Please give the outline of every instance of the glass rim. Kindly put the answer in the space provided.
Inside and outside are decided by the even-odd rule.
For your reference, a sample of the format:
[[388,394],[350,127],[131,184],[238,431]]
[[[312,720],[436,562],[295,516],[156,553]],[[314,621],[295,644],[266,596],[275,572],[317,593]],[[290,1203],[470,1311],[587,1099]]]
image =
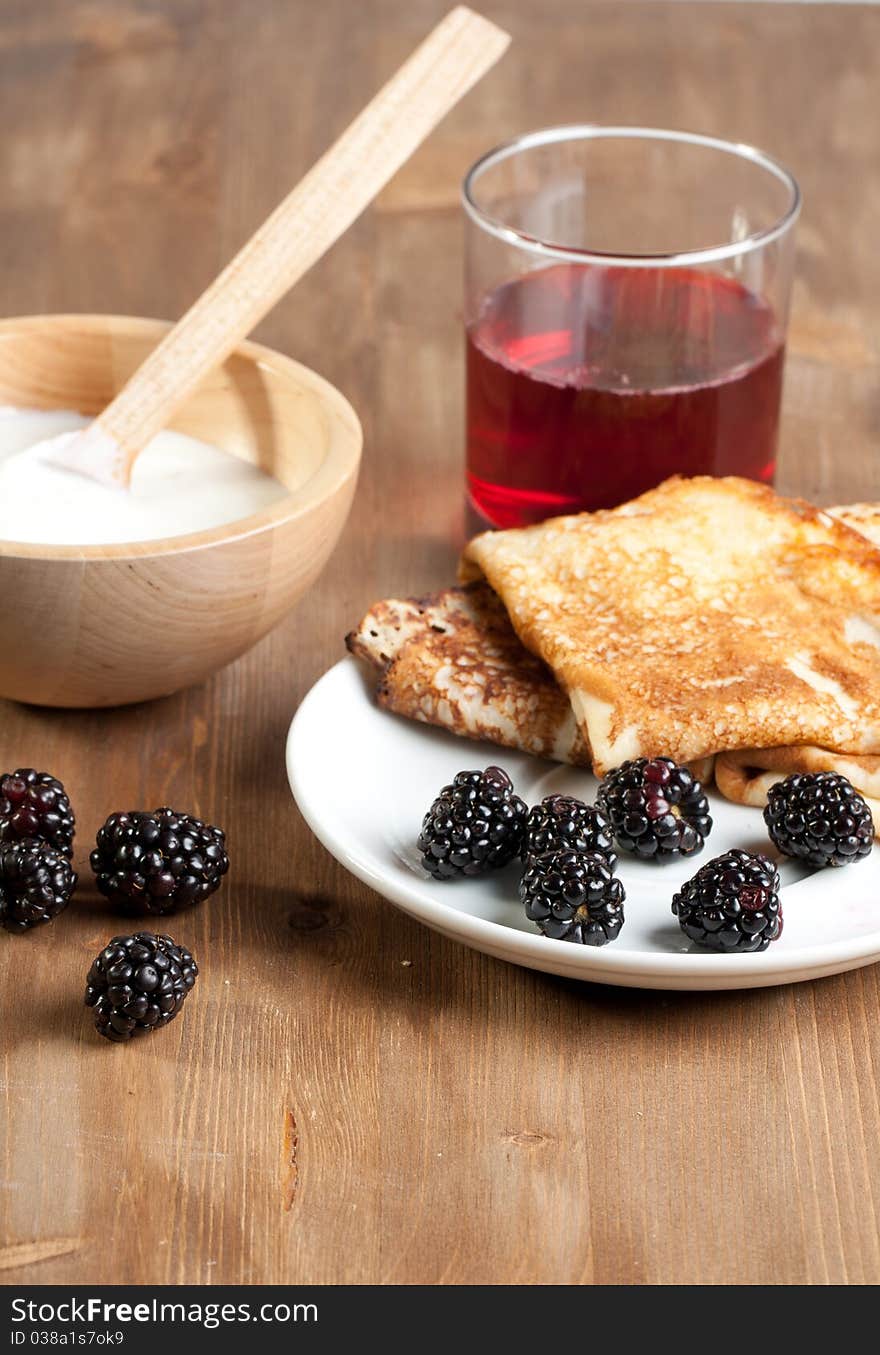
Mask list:
[[[472,164],[462,182],[461,197],[464,210],[474,223],[500,240],[545,258],[573,263],[585,262],[634,267],[646,266],[663,267],[696,265],[723,261],[748,253],[777,239],[793,226],[800,213],[802,198],[797,180],[784,164],[752,145],[685,131],[634,126],[591,124],[569,124],[543,128],[512,138],[493,147]],[[477,180],[485,170],[523,151],[556,143],[607,138],[667,141],[703,147],[736,156],[769,172],[789,189],[790,201],[786,210],[772,225],[751,233],[742,240],[678,252],[632,253],[594,250],[549,243],[509,225],[485,211],[477,204],[474,193]]]

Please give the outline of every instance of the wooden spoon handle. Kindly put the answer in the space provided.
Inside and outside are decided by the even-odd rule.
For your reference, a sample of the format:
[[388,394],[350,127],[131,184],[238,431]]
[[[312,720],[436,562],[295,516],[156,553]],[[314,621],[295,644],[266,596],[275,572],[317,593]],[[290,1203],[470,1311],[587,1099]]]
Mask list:
[[111,450],[113,481],[127,485],[135,456],[165,424],[206,373],[217,366],[324,252],[339,238],[450,109],[494,63],[509,44],[508,34],[464,6],[449,13],[263,224],[155,349],[97,420],[88,440],[94,456]]

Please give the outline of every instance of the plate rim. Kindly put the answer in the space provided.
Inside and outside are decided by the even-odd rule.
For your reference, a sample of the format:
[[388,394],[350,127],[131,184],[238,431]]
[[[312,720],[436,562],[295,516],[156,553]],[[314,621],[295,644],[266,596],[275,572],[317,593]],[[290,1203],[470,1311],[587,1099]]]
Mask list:
[[[483,952],[511,951],[509,962],[535,968],[529,961],[556,955],[557,961],[549,971],[592,982],[619,984],[641,978],[643,987],[653,987],[651,980],[683,980],[666,986],[682,989],[711,987],[732,989],[792,983],[871,964],[880,960],[880,931],[783,952],[777,960],[771,950],[752,954],[734,955],[616,950],[614,944],[602,948],[572,947],[572,943],[525,932],[488,919],[474,916],[423,893],[430,883],[414,875],[404,883],[375,869],[369,856],[344,841],[314,807],[298,750],[313,707],[319,705],[324,687],[341,680],[344,673],[352,672],[361,680],[362,668],[353,656],[342,657],[316,680],[300,703],[288,728],[285,753],[288,780],[294,800],[310,829],[328,852],[347,870],[389,902],[428,927]],[[475,747],[477,741],[461,740],[462,744]],[[865,937],[873,937],[870,950],[865,945]],[[400,719],[389,712],[380,712],[384,717]]]

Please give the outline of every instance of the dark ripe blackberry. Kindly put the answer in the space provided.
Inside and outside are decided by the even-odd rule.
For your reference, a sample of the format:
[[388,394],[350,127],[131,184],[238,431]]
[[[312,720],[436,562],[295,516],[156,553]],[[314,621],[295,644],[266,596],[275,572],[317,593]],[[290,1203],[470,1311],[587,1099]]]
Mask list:
[[520,854],[528,811],[524,802],[514,793],[511,780],[500,767],[491,766],[482,771],[462,771],[455,776],[451,784],[444,787],[425,815],[418,841],[423,867],[435,878],[445,880],[463,876],[475,876],[503,866]]
[[26,838],[40,838],[67,857],[72,859],[75,822],[69,799],[61,782],[47,772],[38,772],[32,769],[20,769],[13,772],[0,774],[0,844]]
[[617,857],[613,849],[613,834],[610,821],[604,812],[596,807],[588,805],[574,797],[556,794],[548,796],[530,809],[527,821],[522,856],[524,862],[552,851],[565,850],[580,852],[601,852],[607,859],[612,870],[616,867]]
[[199,970],[191,953],[167,936],[143,932],[132,935],[115,936],[94,960],[87,976],[85,1004],[94,1009],[96,1028],[101,1035],[114,1042],[123,1042],[162,1027],[174,1019],[195,982]]
[[602,946],[617,938],[623,924],[625,892],[621,882],[614,874],[605,855],[599,852],[558,851],[531,859],[520,881],[520,895],[527,915],[547,937],[594,946]]
[[128,914],[169,914],[202,901],[216,891],[229,867],[223,830],[164,806],[151,813],[141,812],[117,813],[110,816],[100,830],[90,859],[99,891]]
[[21,932],[50,921],[67,907],[77,882],[77,876],[66,857],[43,841],[25,838],[0,845],[0,925],[9,932]]
[[701,784],[688,769],[665,757],[651,759],[641,758],[628,761],[606,775],[600,785],[596,804],[609,817],[619,848],[638,857],[662,862],[694,855],[701,851],[712,826],[708,801]]
[[685,934],[693,941],[707,948],[729,953],[763,951],[780,936],[783,928],[779,875],[772,863],[764,856],[733,849],[705,864],[673,897],[672,910]]
[[796,774],[770,787],[764,818],[771,840],[781,852],[816,866],[842,866],[867,857],[871,852],[875,831],[870,807],[845,776],[831,772]]

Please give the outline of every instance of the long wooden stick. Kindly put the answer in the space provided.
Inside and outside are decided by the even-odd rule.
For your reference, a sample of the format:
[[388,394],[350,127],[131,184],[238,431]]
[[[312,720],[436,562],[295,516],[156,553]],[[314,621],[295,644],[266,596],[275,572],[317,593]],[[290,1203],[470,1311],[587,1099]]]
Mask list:
[[206,373],[220,364],[289,289],[345,231],[446,114],[506,50],[510,37],[488,20],[461,5],[447,15],[270,216],[156,348],[88,430],[51,450],[49,459],[108,483],[127,486],[139,450],[162,428]]

